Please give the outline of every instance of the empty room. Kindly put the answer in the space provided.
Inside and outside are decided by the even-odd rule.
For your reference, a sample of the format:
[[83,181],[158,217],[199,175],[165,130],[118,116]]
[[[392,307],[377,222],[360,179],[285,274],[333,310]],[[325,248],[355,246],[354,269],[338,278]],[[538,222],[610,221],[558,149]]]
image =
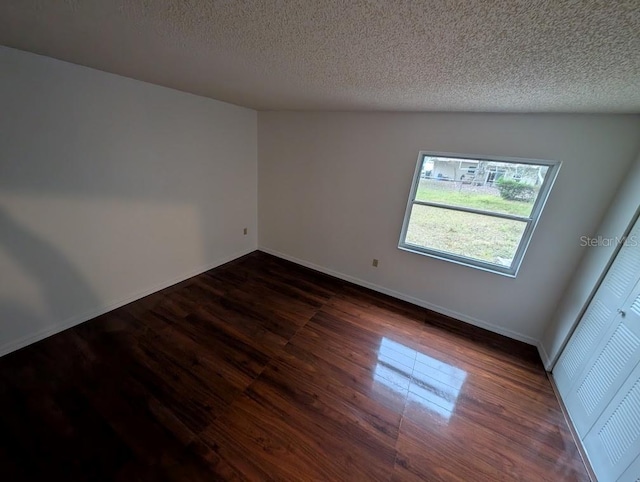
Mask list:
[[7,481],[560,481],[639,482],[640,476],[640,4],[637,0],[439,1],[217,1],[3,0],[0,4],[0,479]]

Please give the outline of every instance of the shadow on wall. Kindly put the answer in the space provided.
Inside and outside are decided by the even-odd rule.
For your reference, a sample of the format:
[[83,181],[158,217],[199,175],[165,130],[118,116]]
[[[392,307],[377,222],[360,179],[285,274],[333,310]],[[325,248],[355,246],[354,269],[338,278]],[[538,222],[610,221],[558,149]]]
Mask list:
[[[13,261],[18,264],[25,274],[38,283],[42,299],[48,314],[46,320],[38,311],[36,307],[23,304],[0,294],[0,340],[11,340],[16,343],[16,333],[23,332],[20,325],[28,325],[32,334],[35,327],[40,330],[53,325],[59,320],[69,318],[64,309],[70,292],[76,298],[83,299],[88,306],[96,307],[100,306],[99,299],[90,287],[88,283],[61,251],[22,225],[0,206],[0,249],[6,252]],[[13,343],[0,346],[0,353],[5,352]],[[5,278],[4,284],[12,281]]]
[[0,356],[100,313],[166,283],[178,281],[204,270],[225,257],[229,257],[247,249],[249,237],[243,236],[241,226],[250,223],[249,203],[230,202],[233,183],[226,189],[220,188],[226,173],[216,178],[216,174],[226,166],[198,159],[194,176],[179,172],[179,162],[172,170],[153,167],[131,154],[127,157],[115,155],[112,160],[105,155],[86,163],[85,172],[80,175],[74,161],[59,155],[46,165],[35,156],[0,159],[0,313]]
[[[0,46],[0,106],[0,207],[0,305],[0,355],[121,304],[255,249],[257,218],[257,115],[255,111],[10,49]],[[250,228],[246,237],[242,227]]]

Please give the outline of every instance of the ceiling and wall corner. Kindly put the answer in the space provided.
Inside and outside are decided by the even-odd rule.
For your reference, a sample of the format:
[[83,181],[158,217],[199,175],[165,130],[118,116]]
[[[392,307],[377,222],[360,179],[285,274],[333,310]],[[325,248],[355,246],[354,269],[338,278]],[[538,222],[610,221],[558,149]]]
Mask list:
[[270,0],[247,2],[199,0],[164,0],[148,2],[101,0],[5,0],[0,3],[0,44],[260,110],[341,110],[536,112],[640,112],[640,3],[636,0],[599,1],[517,0],[484,1],[440,0],[415,2],[315,0],[284,1]]

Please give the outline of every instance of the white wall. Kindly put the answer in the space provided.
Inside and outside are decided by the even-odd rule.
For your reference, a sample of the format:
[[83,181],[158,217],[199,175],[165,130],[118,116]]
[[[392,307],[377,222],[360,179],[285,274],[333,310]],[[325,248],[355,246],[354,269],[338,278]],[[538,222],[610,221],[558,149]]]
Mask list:
[[[257,248],[257,115],[254,111],[0,46],[0,355]],[[249,228],[249,235],[243,236],[243,227]]]
[[[259,244],[261,249],[346,278],[536,345],[539,341],[565,287],[583,253],[579,236],[592,234],[639,149],[640,116],[452,114],[260,112],[258,118],[259,184]],[[396,249],[417,155],[422,150],[563,160],[563,166],[516,279],[509,278]],[[378,269],[371,266],[372,257],[381,260]]]
[[[640,188],[640,159],[635,169],[628,169],[639,148],[640,119],[636,116],[344,113],[260,113],[258,136],[254,111],[11,49],[0,48],[0,355],[257,248],[257,189],[260,202],[260,244],[263,249],[531,343],[543,339],[543,348],[554,357],[611,255],[604,248],[579,248],[580,235],[619,233],[632,214]],[[423,150],[546,158],[565,162],[517,279],[511,279],[401,251],[396,248],[417,152]],[[630,175],[606,222],[595,230],[626,171]],[[256,136],[259,142],[260,182],[258,190]],[[370,267],[373,256],[381,260],[378,268]],[[590,250],[577,270],[579,259]],[[573,272],[573,283],[564,289]]]
[[[598,286],[616,252],[616,244],[604,242],[597,246],[586,247],[586,252],[566,288],[556,311],[542,338],[541,353],[547,369],[551,369],[551,364],[556,360],[567,338],[576,324]],[[595,237],[601,236],[603,240],[620,238],[635,219],[636,214],[640,208],[640,155],[630,169],[596,232]]]

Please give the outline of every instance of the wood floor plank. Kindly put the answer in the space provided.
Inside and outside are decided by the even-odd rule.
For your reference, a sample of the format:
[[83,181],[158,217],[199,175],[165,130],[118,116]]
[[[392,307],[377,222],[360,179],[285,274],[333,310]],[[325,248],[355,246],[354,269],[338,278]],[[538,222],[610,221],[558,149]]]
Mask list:
[[206,481],[320,480],[324,481],[589,480],[535,348],[257,251],[106,314],[0,359],[0,472],[4,480]]

